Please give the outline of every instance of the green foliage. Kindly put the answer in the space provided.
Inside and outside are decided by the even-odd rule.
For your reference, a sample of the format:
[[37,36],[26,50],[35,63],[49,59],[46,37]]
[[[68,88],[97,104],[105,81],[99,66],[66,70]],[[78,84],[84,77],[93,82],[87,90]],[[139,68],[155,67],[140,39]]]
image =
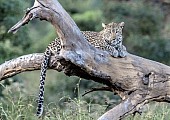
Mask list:
[[[124,21],[125,23],[125,32],[129,34],[133,34],[146,35],[158,35],[156,34],[160,33],[160,29],[163,25],[163,12],[160,6],[154,4],[149,2],[147,4],[142,0],[133,0],[129,2],[109,2],[103,7],[104,15],[108,22],[109,21]],[[156,13],[158,14],[155,14]]]
[[85,11],[91,10],[95,10],[100,9],[98,8],[102,6],[102,0],[85,0],[87,1],[81,0],[59,0],[59,1],[61,4],[66,10],[68,12],[72,15],[76,13],[83,13]]
[[100,26],[101,28],[101,19],[100,21],[101,15],[102,17],[101,11],[97,10],[93,11],[95,10],[91,11],[89,11],[82,13],[78,13],[73,15],[73,18],[82,31],[88,31],[86,30],[92,31],[96,31],[97,27]]
[[52,41],[57,37],[56,33],[50,24],[51,23],[48,23],[44,21],[34,20],[36,21],[31,21],[33,22],[29,24],[29,26],[30,24],[29,29],[31,29],[31,31],[29,31],[29,35],[31,44],[30,48],[28,49],[29,53],[42,52],[42,54],[45,50],[48,44]]
[[[150,36],[141,36],[132,34],[128,37],[127,42],[128,46],[129,44],[129,51],[130,51],[135,54],[137,55],[144,56],[147,58],[154,60],[159,61],[165,64],[170,64],[170,62],[168,58],[170,57],[170,48],[169,50],[170,41],[164,38],[155,37],[151,38]],[[134,42],[133,43],[133,44],[130,43]]]
[[30,45],[30,43],[29,39],[27,35],[26,29],[24,30],[23,28],[22,30],[18,32],[19,33],[15,35],[9,34],[7,33],[8,29],[14,25],[19,19],[23,13],[24,7],[25,6],[26,6],[25,2],[21,1],[11,0],[5,1],[7,0],[1,0],[0,3],[0,15],[1,13],[0,22],[0,63],[4,62],[4,60],[11,59],[22,54],[25,54],[26,50]]

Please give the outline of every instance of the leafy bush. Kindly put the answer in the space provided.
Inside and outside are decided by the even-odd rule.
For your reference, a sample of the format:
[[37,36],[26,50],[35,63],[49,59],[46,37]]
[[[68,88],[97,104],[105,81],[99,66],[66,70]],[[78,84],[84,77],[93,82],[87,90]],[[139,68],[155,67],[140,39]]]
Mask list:
[[0,20],[0,63],[4,62],[4,60],[10,59],[25,53],[27,49],[25,48],[29,48],[30,44],[29,38],[26,31],[28,30],[24,29],[23,29],[16,34],[15,35],[9,34],[7,33],[8,29],[14,25],[19,19],[23,13],[23,11],[25,8],[27,4],[24,3],[26,2],[20,1],[11,0],[5,1],[7,0],[1,0],[0,3],[0,11],[1,15]]

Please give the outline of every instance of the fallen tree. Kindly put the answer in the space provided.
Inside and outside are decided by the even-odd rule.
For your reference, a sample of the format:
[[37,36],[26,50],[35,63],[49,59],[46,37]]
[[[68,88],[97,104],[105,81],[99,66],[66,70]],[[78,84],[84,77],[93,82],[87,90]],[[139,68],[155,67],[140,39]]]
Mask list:
[[[111,57],[108,53],[95,48],[88,44],[88,43],[83,37],[79,29],[75,23],[67,13],[62,7],[57,0],[35,0],[33,7],[27,10],[24,17],[15,25],[8,32],[15,32],[22,26],[26,24],[30,21],[35,18],[39,18],[41,20],[45,20],[49,22],[54,26],[57,33],[62,40],[62,49],[59,55],[52,56],[51,61],[50,59],[49,69],[52,69],[63,72],[69,76],[75,75],[86,79],[101,83],[107,86],[100,89],[110,91],[118,94],[122,98],[122,102],[101,116],[98,120],[118,120],[123,118],[128,115],[136,112],[140,112],[141,107],[151,101],[166,102],[170,102],[170,91],[169,87],[170,83],[170,67],[163,64],[140,57],[130,54],[129,54],[124,58],[115,58]],[[10,77],[22,72],[27,71],[31,71],[40,69],[43,57],[43,53],[33,53],[35,54],[25,55],[20,57],[6,62],[0,65],[0,81]],[[101,90],[99,89],[93,89],[96,90]]]

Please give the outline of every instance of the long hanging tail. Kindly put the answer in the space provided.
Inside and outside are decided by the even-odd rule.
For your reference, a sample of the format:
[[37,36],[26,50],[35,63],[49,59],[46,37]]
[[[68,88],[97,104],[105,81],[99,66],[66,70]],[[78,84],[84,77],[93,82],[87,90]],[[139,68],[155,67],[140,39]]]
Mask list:
[[44,89],[45,81],[46,73],[48,66],[51,55],[51,51],[47,46],[46,52],[45,50],[43,61],[41,65],[40,81],[39,91],[40,89],[39,94],[38,103],[37,112],[36,114],[39,118],[41,116],[43,112],[43,108],[44,96]]

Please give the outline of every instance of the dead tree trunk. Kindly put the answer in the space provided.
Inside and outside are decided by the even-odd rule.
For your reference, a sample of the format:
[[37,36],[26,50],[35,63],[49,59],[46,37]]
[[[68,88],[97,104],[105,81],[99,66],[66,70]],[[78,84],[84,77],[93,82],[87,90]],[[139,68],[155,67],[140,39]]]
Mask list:
[[[107,112],[101,116],[98,120],[118,120],[130,114],[140,110],[143,105],[151,101],[166,102],[170,102],[170,67],[160,63],[129,54],[124,58],[115,58],[111,57],[108,53],[97,49],[89,45],[87,41],[83,37],[79,29],[71,18],[67,13],[62,7],[57,0],[35,0],[34,6],[28,10],[22,20],[20,21],[8,31],[12,32],[16,32],[22,25],[24,25],[34,18],[38,18],[41,20],[45,20],[51,23],[55,28],[57,33],[62,40],[62,49],[59,56],[52,56],[49,68],[54,69],[58,71],[62,71],[69,76],[74,75],[91,80],[101,83],[105,84],[109,90],[115,92],[122,98],[122,102],[118,105]],[[37,53],[23,56],[6,62],[0,65],[0,80],[4,79],[25,71],[35,70],[39,69],[42,61],[43,55]]]

